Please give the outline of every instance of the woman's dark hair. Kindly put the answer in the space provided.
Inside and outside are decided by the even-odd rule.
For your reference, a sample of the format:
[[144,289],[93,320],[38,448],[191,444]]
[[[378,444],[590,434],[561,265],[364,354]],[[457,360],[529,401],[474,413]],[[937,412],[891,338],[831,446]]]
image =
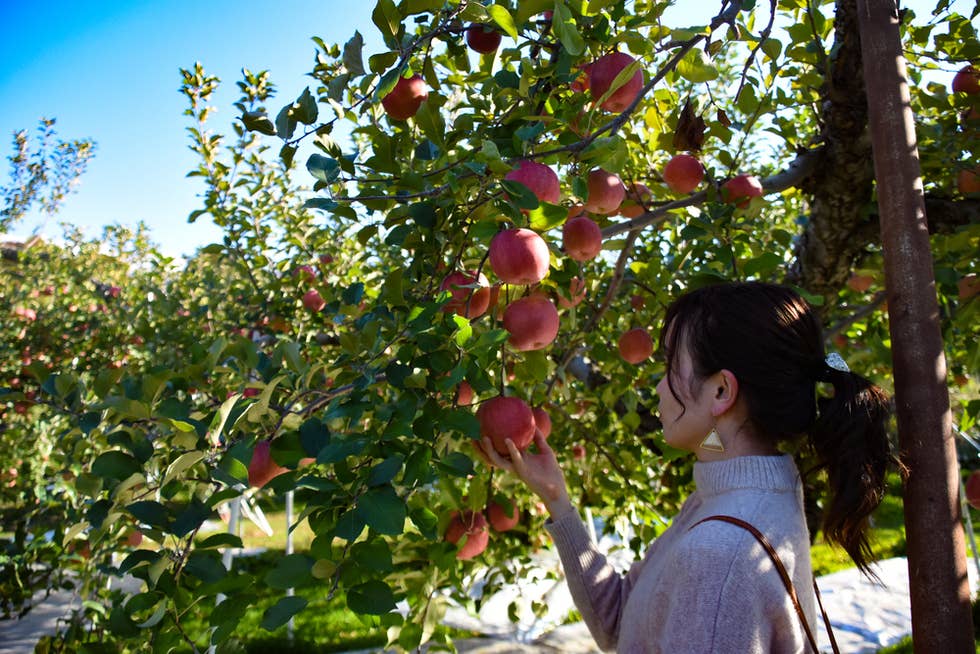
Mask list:
[[[871,549],[866,535],[869,517],[885,494],[885,474],[892,457],[886,430],[891,405],[885,393],[862,376],[832,368],[826,363],[820,323],[815,311],[799,294],[789,288],[758,282],[710,285],[680,296],[668,307],[660,334],[660,350],[666,354],[668,385],[676,398],[670,372],[676,368],[681,344],[685,345],[693,362],[692,393],[704,378],[724,368],[734,373],[755,435],[774,444],[807,436],[821,466],[826,469],[830,497],[823,516],[822,527],[825,537],[843,547],[860,570],[870,575]],[[833,384],[833,397],[818,400],[815,386],[817,381]]]

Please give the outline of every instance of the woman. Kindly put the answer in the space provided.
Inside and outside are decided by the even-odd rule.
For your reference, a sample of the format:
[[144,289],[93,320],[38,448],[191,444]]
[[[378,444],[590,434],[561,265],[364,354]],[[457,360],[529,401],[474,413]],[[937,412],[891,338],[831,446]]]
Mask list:
[[[558,549],[574,601],[600,648],[626,653],[651,652],[743,653],[747,652],[812,652],[799,617],[772,559],[754,535],[744,527],[706,517],[731,516],[756,527],[774,547],[790,577],[813,635],[817,625],[801,477],[791,456],[780,453],[779,443],[805,438],[826,470],[829,491],[822,528],[827,539],[842,546],[860,569],[870,575],[871,552],[866,534],[869,516],[883,497],[885,470],[891,459],[887,435],[888,401],[883,392],[862,377],[848,371],[838,355],[825,360],[819,320],[808,304],[791,289],[760,283],[731,283],[702,288],[680,297],[667,310],[659,344],[666,361],[666,373],[656,387],[666,443],[695,453],[694,476],[696,487],[668,528],[623,577],[614,571],[594,545],[570,498],[556,457],[539,432],[535,441],[538,453],[520,452],[509,443],[510,460],[501,457],[485,439],[480,449],[490,463],[515,473],[542,499],[551,515],[546,526]],[[832,399],[817,400],[816,382],[833,384]]]

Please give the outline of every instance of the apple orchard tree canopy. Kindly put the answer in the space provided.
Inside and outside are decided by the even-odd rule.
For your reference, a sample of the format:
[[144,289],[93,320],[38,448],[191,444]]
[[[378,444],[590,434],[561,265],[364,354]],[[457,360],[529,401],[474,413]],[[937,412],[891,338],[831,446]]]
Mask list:
[[[890,356],[863,80],[854,4],[723,2],[707,25],[669,26],[658,3],[600,1],[445,2],[380,0],[372,16],[387,49],[365,54],[360,33],[340,47],[317,40],[310,87],[280,107],[268,72],[243,71],[233,135],[212,130],[213,94],[219,83],[199,65],[181,72],[203,204],[189,219],[208,214],[226,233],[179,270],[168,265],[141,233],[111,232],[110,255],[75,234],[65,248],[36,244],[7,258],[16,272],[3,278],[6,413],[1,438],[19,462],[2,498],[18,526],[8,567],[27,581],[4,582],[4,611],[14,611],[66,568],[91,581],[84,617],[106,638],[201,649],[229,638],[261,586],[282,594],[261,621],[270,630],[336,594],[405,650],[446,636],[435,630],[450,598],[464,602],[475,577],[486,580],[485,593],[524,574],[543,538],[544,516],[524,489],[479,463],[470,441],[486,432],[549,430],[575,498],[613,528],[625,520],[635,526],[634,551],[653,538],[690,490],[690,463],[661,441],[654,389],[664,367],[653,346],[665,305],[685,289],[724,279],[759,279],[796,284],[821,310],[830,347],[888,388]],[[975,166],[978,91],[970,72],[950,89],[922,77],[928,69],[959,70],[980,57],[971,21],[940,2],[935,18],[905,13],[902,34],[911,68],[930,231],[958,427],[971,430],[980,411],[975,399],[978,352]],[[220,548],[242,545],[237,535],[201,533],[202,525],[244,492],[269,500],[292,490],[315,537],[308,551],[283,556],[263,578],[225,570]],[[93,580],[106,573],[131,573],[143,584],[128,597]],[[344,127],[353,144],[342,148],[331,134]],[[822,481],[809,487],[815,509]]]

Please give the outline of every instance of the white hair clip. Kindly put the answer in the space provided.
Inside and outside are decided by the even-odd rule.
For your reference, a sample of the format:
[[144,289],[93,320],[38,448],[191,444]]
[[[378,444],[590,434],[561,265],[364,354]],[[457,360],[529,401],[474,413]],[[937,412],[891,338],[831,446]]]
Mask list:
[[835,370],[843,372],[849,372],[849,368],[844,359],[836,352],[831,352],[825,357],[825,362],[828,367]]

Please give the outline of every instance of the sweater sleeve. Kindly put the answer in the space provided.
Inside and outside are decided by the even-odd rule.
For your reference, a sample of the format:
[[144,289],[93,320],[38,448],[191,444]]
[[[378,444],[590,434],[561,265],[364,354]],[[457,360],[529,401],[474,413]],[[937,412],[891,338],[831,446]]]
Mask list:
[[615,648],[619,634],[622,612],[631,588],[643,565],[642,561],[635,562],[625,576],[618,573],[592,541],[583,522],[575,512],[570,512],[557,521],[547,523],[546,528],[552,537],[558,551],[572,598],[600,649],[607,651]]

